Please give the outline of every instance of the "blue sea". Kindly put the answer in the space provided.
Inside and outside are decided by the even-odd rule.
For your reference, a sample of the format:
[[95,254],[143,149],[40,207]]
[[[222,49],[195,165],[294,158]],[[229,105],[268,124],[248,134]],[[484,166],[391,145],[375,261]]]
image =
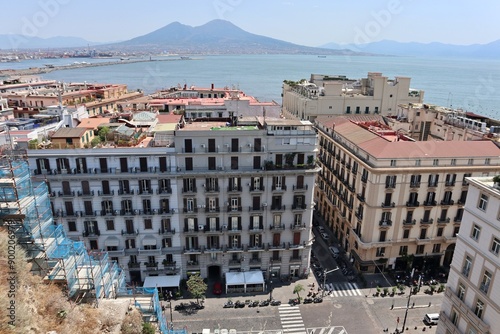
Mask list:
[[[166,60],[161,61],[125,64],[54,71],[42,75],[43,78],[69,82],[126,83],[130,90],[142,89],[147,94],[159,89],[180,85],[207,87],[213,83],[217,87],[236,87],[262,101],[274,100],[281,104],[281,89],[283,80],[293,80],[308,79],[312,73],[335,75],[344,75],[352,79],[365,78],[368,72],[379,72],[391,79],[397,76],[411,77],[412,88],[426,91],[423,102],[461,109],[500,119],[500,60],[480,59],[405,57],[377,56],[327,56],[323,58],[312,55],[218,55],[216,56],[194,56],[187,61],[175,56],[152,58]],[[72,58],[70,59],[53,59],[25,60],[18,63],[0,63],[0,69],[15,68],[42,67],[46,64],[61,65],[70,64],[75,61],[97,62],[111,60],[107,59]]]

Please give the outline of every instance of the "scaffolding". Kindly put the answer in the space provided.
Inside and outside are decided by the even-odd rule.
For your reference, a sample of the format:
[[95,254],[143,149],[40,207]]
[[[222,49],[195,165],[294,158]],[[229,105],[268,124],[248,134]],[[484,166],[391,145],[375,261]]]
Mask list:
[[79,301],[95,301],[97,306],[101,298],[116,297],[119,290],[125,287],[125,277],[123,272],[116,262],[109,260],[107,252],[88,254],[83,242],[74,241],[66,237],[62,225],[57,225],[54,221],[51,208],[48,190],[45,182],[36,182],[32,180],[27,162],[22,156],[0,156],[0,226],[7,226],[15,233],[18,243],[25,249],[28,260],[32,265],[32,271],[43,277],[46,282],[59,284],[65,288],[69,298]]

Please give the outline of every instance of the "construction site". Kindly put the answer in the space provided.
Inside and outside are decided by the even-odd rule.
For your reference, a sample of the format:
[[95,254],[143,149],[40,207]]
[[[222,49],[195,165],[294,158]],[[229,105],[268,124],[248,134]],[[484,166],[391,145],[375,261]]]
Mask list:
[[163,314],[157,288],[130,288],[126,286],[123,270],[113,261],[109,259],[107,252],[91,252],[86,249],[84,242],[71,240],[66,236],[62,225],[57,225],[54,219],[48,190],[45,182],[34,181],[31,176],[29,166],[24,156],[13,154],[0,156],[0,226],[8,230],[10,234],[15,235],[16,244],[24,249],[32,274],[42,277],[45,283],[59,286],[69,300],[77,304],[89,304],[98,309],[102,300],[109,299],[126,299],[130,301],[129,309],[133,306],[142,313],[144,321],[155,323],[158,330],[162,333],[187,333],[184,329],[174,330],[173,324],[168,324]]

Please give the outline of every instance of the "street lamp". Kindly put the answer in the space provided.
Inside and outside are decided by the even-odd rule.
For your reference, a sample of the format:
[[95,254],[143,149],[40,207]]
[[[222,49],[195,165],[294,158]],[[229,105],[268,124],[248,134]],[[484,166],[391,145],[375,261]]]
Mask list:
[[405,314],[404,318],[403,323],[402,329],[400,333],[404,333],[407,317],[408,311],[409,309],[411,294],[412,296],[413,284],[410,288],[410,290],[407,303]]
[[338,266],[337,268],[327,271],[326,268],[323,272],[323,282],[322,297],[324,297],[324,293],[326,285],[326,275],[340,269]]

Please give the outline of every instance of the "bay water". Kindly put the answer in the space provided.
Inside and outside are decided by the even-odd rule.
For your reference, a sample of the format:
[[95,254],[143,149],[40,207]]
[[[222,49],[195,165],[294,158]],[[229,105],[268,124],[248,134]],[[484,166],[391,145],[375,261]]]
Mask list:
[[[42,74],[42,78],[68,82],[109,83],[126,83],[130,90],[142,89],[147,94],[159,89],[175,86],[186,86],[209,87],[212,83],[217,87],[230,87],[238,88],[262,101],[274,100],[281,104],[281,89],[283,80],[309,79],[311,74],[344,75],[352,79],[359,79],[367,76],[367,72],[379,72],[391,79],[397,76],[411,77],[411,88],[425,91],[424,102],[448,107],[459,108],[493,118],[500,119],[500,60],[482,59],[405,57],[381,56],[333,56],[319,57],[315,55],[218,55],[212,56],[205,55],[182,59],[178,56],[152,57],[161,61],[127,63],[116,65],[60,70]],[[46,64],[59,65],[71,64],[75,61],[98,62],[111,59],[68,58],[64,59],[47,59],[25,60],[18,63],[0,63],[0,69],[12,68],[16,69],[34,67],[42,67]]]

